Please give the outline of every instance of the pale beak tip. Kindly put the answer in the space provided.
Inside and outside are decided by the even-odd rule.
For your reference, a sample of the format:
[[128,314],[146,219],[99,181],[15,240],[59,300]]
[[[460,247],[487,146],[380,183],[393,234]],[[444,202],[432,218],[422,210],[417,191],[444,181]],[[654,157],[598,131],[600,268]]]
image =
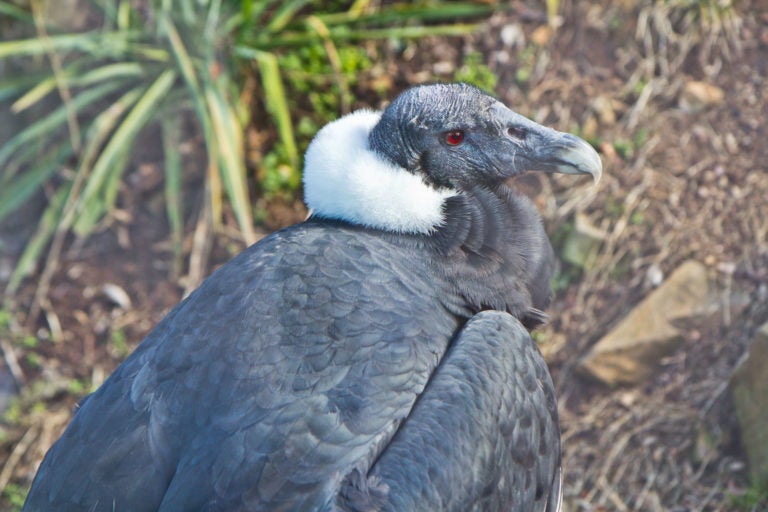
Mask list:
[[569,145],[566,149],[561,150],[559,157],[561,162],[558,166],[558,171],[567,174],[588,174],[592,176],[594,184],[597,185],[601,179],[603,168],[602,160],[596,150],[588,143],[582,139],[572,136],[569,139],[573,145]]

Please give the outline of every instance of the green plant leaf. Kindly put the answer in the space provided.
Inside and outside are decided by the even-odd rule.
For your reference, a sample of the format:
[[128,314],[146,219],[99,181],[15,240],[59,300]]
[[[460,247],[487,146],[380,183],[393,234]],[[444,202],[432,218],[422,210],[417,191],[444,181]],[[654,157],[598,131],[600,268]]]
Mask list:
[[251,50],[244,53],[256,60],[259,69],[261,81],[268,101],[266,106],[276,123],[281,142],[284,146],[292,167],[298,172],[299,158],[289,107],[277,59],[273,53]]
[[[125,149],[132,147],[135,137],[146,125],[157,110],[159,104],[172,86],[177,76],[176,69],[167,69],[149,86],[114,132],[95,163],[78,205],[78,217],[82,214],[92,200],[101,192],[109,196],[113,194],[112,188],[105,190],[105,186],[111,183],[116,187],[116,183],[109,179],[112,173],[122,174],[124,167],[117,164],[125,161]],[[88,235],[93,227],[92,217],[82,217],[83,220],[77,220],[73,226],[74,230],[81,236]]]
[[[140,64],[133,62],[119,62],[96,67],[83,74],[81,67],[91,68],[93,64],[87,63],[83,66],[82,62],[75,66],[71,66],[64,71],[64,75],[70,87],[86,87],[102,81],[117,81],[127,78],[137,78],[142,76],[145,72]],[[10,106],[15,113],[20,112],[37,103],[48,94],[56,90],[57,86],[56,80],[52,75],[41,81]]]
[[17,98],[31,87],[48,77],[48,73],[35,72],[31,70],[22,76],[16,76],[11,74],[7,77],[4,76],[0,83],[0,101],[10,100],[12,98]]
[[32,17],[29,12],[12,4],[8,2],[0,2],[0,14],[11,17],[15,18],[23,22],[32,23]]
[[290,0],[292,1],[283,2],[280,8],[266,27],[266,32],[271,33],[281,32],[291,21],[297,12],[310,3],[310,0]]
[[221,217],[222,209],[221,184],[218,170],[219,160],[219,143],[214,129],[210,111],[207,104],[206,94],[203,90],[197,75],[194,64],[174,24],[169,17],[165,17],[162,21],[168,39],[171,45],[172,53],[178,64],[183,79],[186,85],[202,130],[208,155],[207,186],[211,208],[212,222],[217,223]]
[[29,275],[34,271],[36,263],[56,231],[64,204],[70,190],[70,185],[62,185],[56,192],[43,213],[35,233],[27,244],[24,251],[19,259],[6,287],[5,295],[10,296],[14,294],[23,278]]
[[55,171],[59,169],[62,163],[73,154],[71,145],[63,143],[56,146],[55,150],[50,151],[39,161],[35,167],[26,170],[17,177],[5,183],[0,194],[0,220],[4,219],[7,215],[21,206],[37,191],[43,182],[52,176]]
[[[61,105],[48,115],[35,122],[0,147],[0,167],[4,166],[13,153],[26,144],[40,140],[44,140],[61,127],[67,123],[67,109],[65,105]],[[70,106],[77,112],[104,98],[121,87],[121,83],[105,83],[79,93],[73,99]]]
[[[73,185],[59,226],[59,230],[69,230],[74,222],[76,210],[75,206],[78,202],[82,188],[90,173],[94,162],[99,156],[101,149],[109,138],[118,122],[131,107],[141,96],[144,91],[143,87],[136,87],[126,93],[96,117],[86,132],[86,143],[80,159],[78,169],[73,180]],[[90,209],[87,209],[94,218],[95,223],[100,216],[99,206],[93,204]]]
[[139,34],[128,32],[112,32],[104,33],[88,32],[86,33],[68,34],[49,36],[45,40],[38,38],[0,42],[0,59],[11,57],[16,58],[27,56],[38,56],[45,55],[49,50],[64,51],[77,50],[95,56],[106,56],[122,54],[127,43]]
[[183,245],[183,210],[181,181],[182,167],[181,158],[178,148],[180,140],[180,133],[179,118],[175,116],[164,116],[161,121],[165,171],[165,188],[166,212],[170,227],[173,258],[172,259],[172,271],[173,277],[178,277],[181,273]]
[[167,14],[161,20],[161,24],[166,32],[166,36],[171,45],[172,53],[175,58],[182,76],[190,88],[192,96],[197,99],[201,94],[200,86],[195,71],[195,67],[175,25]]
[[225,98],[224,92],[212,83],[208,83],[206,89],[206,97],[212,122],[212,128],[218,143],[219,168],[224,186],[226,190],[247,244],[255,242],[255,235],[253,231],[251,207],[245,175],[242,132],[236,113],[231,109],[230,104]]
[[322,19],[325,24],[329,26],[333,25],[350,27],[363,25],[376,26],[388,25],[390,26],[422,24],[438,22],[442,20],[451,20],[479,18],[484,18],[495,12],[506,10],[503,6],[491,3],[471,2],[442,2],[430,5],[401,4],[383,8],[366,13],[361,13],[361,10],[354,7],[345,12],[317,13],[316,16]]

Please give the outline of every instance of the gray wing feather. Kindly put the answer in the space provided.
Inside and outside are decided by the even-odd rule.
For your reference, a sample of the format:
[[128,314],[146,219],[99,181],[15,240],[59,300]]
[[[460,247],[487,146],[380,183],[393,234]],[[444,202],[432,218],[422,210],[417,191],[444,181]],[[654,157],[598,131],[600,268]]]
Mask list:
[[317,510],[331,503],[344,476],[355,466],[368,465],[406,417],[449,342],[458,322],[440,306],[436,291],[415,255],[392,257],[393,247],[380,239],[355,232],[295,227],[266,239],[223,266],[163,320],[134,353],[85,404],[43,462],[24,510],[148,511],[153,510]]
[[560,502],[560,441],[554,388],[545,363],[529,334],[518,321],[506,313],[485,311],[472,318],[457,337],[407,419],[367,475],[353,474],[342,491],[338,506],[346,510],[438,511],[499,510],[536,511],[555,510],[546,507]]

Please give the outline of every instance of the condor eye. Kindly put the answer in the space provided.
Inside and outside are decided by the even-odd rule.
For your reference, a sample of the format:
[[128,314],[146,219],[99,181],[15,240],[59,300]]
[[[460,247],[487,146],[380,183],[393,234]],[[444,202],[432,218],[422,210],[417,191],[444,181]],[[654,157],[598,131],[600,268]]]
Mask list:
[[526,138],[526,132],[523,128],[515,127],[508,127],[507,132],[509,136],[520,141],[524,141]]
[[462,143],[464,139],[464,132],[459,130],[454,131],[450,131],[445,134],[445,140],[447,144],[454,146],[458,145]]

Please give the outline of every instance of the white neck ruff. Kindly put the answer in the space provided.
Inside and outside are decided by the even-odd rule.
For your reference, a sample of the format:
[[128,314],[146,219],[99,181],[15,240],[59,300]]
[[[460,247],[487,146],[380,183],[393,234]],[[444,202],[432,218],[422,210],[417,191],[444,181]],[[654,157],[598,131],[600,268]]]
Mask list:
[[430,233],[442,224],[444,219],[443,204],[446,199],[457,194],[454,190],[432,188],[417,175],[388,161],[370,148],[368,142],[368,135],[381,117],[381,113],[367,110],[362,110],[347,115],[327,125],[318,132],[306,152],[303,178],[305,202],[315,216],[341,220],[373,228],[402,233]]

